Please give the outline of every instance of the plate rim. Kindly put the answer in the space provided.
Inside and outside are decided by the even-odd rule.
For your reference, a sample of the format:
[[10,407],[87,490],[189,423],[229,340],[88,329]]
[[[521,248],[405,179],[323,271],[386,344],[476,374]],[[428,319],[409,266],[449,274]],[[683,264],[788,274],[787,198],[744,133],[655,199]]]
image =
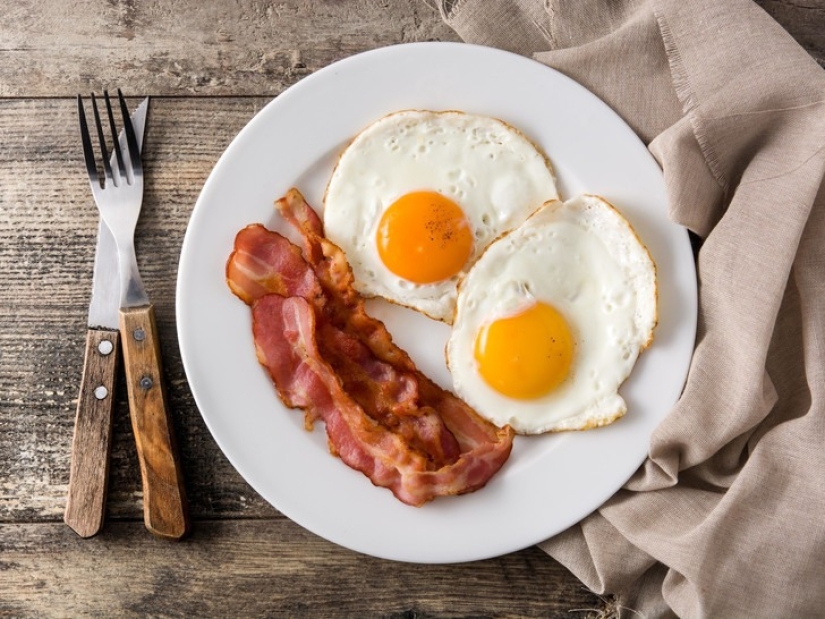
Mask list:
[[[530,541],[520,540],[514,544],[501,544],[487,551],[483,549],[464,550],[451,553],[411,555],[407,552],[376,550],[365,547],[363,543],[351,543],[345,539],[333,539],[316,523],[307,523],[299,516],[295,517],[259,488],[256,476],[251,474],[215,428],[214,419],[206,411],[210,404],[205,403],[191,377],[195,361],[190,356],[191,347],[186,344],[189,333],[188,326],[183,323],[188,310],[186,297],[182,294],[187,286],[184,277],[189,270],[187,259],[194,232],[193,222],[197,223],[205,211],[214,184],[218,182],[222,169],[242,146],[246,136],[252,134],[285,101],[298,97],[328,75],[344,72],[356,64],[396,54],[415,54],[424,48],[429,53],[437,48],[443,53],[478,54],[496,56],[505,64],[512,62],[533,64],[556,75],[556,79],[565,80],[595,99],[641,144],[651,161],[656,162],[638,137],[619,116],[594,94],[574,80],[535,60],[509,52],[488,47],[456,42],[418,42],[393,45],[369,50],[337,61],[305,77],[274,98],[256,113],[237,134],[220,156],[205,182],[193,209],[182,244],[176,290],[176,319],[181,357],[189,386],[201,417],[224,455],[243,478],[264,500],[306,529],[337,544],[365,554],[387,559],[423,563],[447,563],[485,559],[530,546],[551,536],[543,535]],[[620,488],[647,457],[647,448],[619,485],[602,494],[601,500],[569,524],[573,524],[596,509]],[[696,334],[697,294],[695,283],[695,264],[691,261],[693,283],[693,309],[683,319],[692,323],[693,340]],[[692,353],[691,347],[679,385],[680,392],[686,379]],[[683,229],[685,243],[689,249],[688,232]],[[363,481],[370,491],[368,480]],[[316,429],[316,433],[323,433],[323,429]],[[470,495],[457,500],[466,500]],[[550,154],[551,162],[556,163]],[[645,442],[649,443],[649,434]],[[480,493],[488,492],[487,488]]]

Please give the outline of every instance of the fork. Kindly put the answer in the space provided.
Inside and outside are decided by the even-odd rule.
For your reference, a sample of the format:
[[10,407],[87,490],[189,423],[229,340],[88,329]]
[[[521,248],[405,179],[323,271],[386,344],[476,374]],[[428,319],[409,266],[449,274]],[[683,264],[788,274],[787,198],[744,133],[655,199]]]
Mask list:
[[135,133],[122,92],[117,90],[127,147],[124,151],[119,144],[109,93],[104,91],[105,107],[115,158],[111,165],[96,98],[91,96],[95,124],[103,165],[104,179],[101,183],[82,98],[78,94],[78,111],[85,162],[95,201],[101,216],[113,235],[117,247],[121,292],[119,322],[132,427],[134,432],[143,486],[144,519],[147,529],[158,536],[170,539],[181,539],[189,530],[189,517],[182,473],[173,431],[162,374],[161,355],[153,307],[145,291],[138,268],[134,245],[134,233],[143,200],[143,166]]

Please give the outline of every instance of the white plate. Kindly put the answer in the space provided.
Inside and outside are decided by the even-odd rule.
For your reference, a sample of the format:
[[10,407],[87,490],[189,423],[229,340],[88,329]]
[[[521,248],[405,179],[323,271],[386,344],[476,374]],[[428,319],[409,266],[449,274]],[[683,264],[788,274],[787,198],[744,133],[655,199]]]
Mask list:
[[[681,392],[693,349],[696,320],[696,285],[693,258],[686,231],[668,220],[662,172],[633,131],[599,99],[574,81],[532,60],[493,49],[454,43],[417,43],[378,49],[335,63],[300,81],[260,111],[231,143],[208,178],[192,214],[183,245],[177,291],[177,323],[184,366],[199,410],[221,449],[248,483],[282,513],[314,533],[345,547],[382,558],[427,563],[458,562],[492,557],[530,546],[573,525],[611,496],[643,462],[651,433]],[[658,266],[661,316],[652,347],[644,353],[622,392],[630,407],[627,416],[611,426],[587,432],[516,439],[510,460],[483,490],[464,496],[438,499],[420,509],[406,506],[328,453],[323,423],[311,434],[303,429],[303,413],[285,409],[254,353],[249,309],[227,289],[223,271],[237,231],[251,222],[279,225],[271,204],[294,184],[318,210],[326,182],[338,153],[361,128],[388,113],[405,108],[456,109],[499,117],[523,131],[551,157],[565,198],[584,191],[604,195],[624,212],[648,247]],[[449,328],[406,310],[371,301],[370,309],[386,322],[398,344],[407,349],[422,370],[448,389],[450,384],[443,353]]]

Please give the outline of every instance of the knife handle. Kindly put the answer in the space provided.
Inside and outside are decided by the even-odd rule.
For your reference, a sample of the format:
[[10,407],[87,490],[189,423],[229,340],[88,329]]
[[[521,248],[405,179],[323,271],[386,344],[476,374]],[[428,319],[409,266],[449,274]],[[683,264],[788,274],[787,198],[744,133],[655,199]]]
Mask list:
[[157,536],[169,539],[180,539],[188,532],[190,525],[182,471],[167,402],[162,373],[161,357],[153,306],[149,305],[120,309],[120,326],[131,419],[143,483],[144,519],[147,529]]
[[100,329],[88,329],[87,334],[83,370],[77,407],[73,438],[69,485],[64,520],[77,534],[84,538],[92,537],[101,530],[104,521],[111,448],[114,390],[119,357],[119,331]]

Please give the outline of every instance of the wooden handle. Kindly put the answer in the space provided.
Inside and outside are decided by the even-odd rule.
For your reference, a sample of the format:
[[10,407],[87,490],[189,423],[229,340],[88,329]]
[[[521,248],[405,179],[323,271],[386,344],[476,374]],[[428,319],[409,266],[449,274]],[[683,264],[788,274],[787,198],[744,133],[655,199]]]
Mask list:
[[69,485],[64,520],[79,536],[86,538],[93,536],[101,530],[104,521],[111,447],[114,389],[119,356],[119,332],[102,329],[88,329],[87,334],[85,356],[74,429]]
[[143,484],[144,518],[146,527],[154,534],[167,539],[180,539],[189,531],[188,508],[181,469],[163,382],[160,350],[152,304],[133,308],[121,309],[120,326],[131,419],[135,437]]

